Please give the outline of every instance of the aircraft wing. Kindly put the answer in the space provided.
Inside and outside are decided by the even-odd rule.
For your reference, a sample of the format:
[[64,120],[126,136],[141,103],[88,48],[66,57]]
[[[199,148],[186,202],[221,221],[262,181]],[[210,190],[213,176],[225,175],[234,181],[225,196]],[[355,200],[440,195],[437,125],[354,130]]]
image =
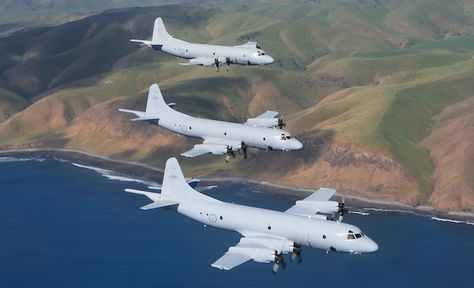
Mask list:
[[261,114],[254,118],[264,119],[277,117],[276,116],[278,115],[278,112],[274,111],[267,111]]
[[188,62],[180,63],[178,64],[185,66],[204,66],[208,67],[216,65],[216,61],[215,58],[205,57],[199,57],[190,59],[189,60]]
[[214,138],[210,139],[206,139],[202,144],[197,144],[191,149],[181,154],[182,156],[189,157],[195,157],[210,153],[216,155],[223,155],[227,153],[228,147],[234,147],[234,150],[240,148],[240,143],[235,143],[227,141],[229,140],[218,138]]
[[302,200],[303,201],[328,201],[336,192],[336,190],[328,188],[321,188],[314,192],[310,195]]
[[237,245],[231,246],[225,254],[213,263],[210,266],[223,270],[229,270],[250,260],[262,263],[269,263],[275,261],[276,253],[287,253],[293,250],[293,242],[290,241],[284,238],[278,238],[271,235],[251,235],[242,237]]
[[267,127],[269,128],[278,126],[280,120],[274,117],[278,116],[278,112],[274,111],[267,111],[263,113],[254,118],[248,118],[246,122],[244,124],[256,127]]
[[335,194],[336,190],[327,188],[321,188],[304,199],[297,202],[287,210],[284,212],[290,214],[312,218],[323,219],[327,219],[327,216],[318,213],[329,213],[336,212],[338,208],[338,203],[333,201],[328,200]]
[[257,42],[252,41],[248,41],[247,43],[239,45],[234,46],[234,47],[239,48],[259,48]]
[[225,144],[213,143],[208,143],[204,142],[203,144],[198,144],[196,145],[191,149],[181,154],[182,156],[189,157],[195,157],[210,153],[210,154],[219,155],[225,154],[227,151],[227,146],[229,146]]

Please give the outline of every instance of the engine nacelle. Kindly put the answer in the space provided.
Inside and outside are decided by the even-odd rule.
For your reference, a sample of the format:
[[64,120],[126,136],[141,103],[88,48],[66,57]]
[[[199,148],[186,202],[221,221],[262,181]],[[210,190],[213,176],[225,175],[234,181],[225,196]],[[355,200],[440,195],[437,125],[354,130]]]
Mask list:
[[279,123],[279,119],[275,118],[249,118],[246,123],[254,127],[269,127],[267,128],[277,127]]

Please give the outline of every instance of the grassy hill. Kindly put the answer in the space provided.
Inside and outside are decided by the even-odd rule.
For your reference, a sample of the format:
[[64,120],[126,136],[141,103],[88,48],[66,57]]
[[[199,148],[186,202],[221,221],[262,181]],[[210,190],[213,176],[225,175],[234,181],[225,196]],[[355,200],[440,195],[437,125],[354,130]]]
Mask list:
[[[205,156],[198,159],[182,159],[186,172],[195,175],[219,175],[250,176],[255,179],[308,188],[329,186],[354,195],[395,200],[413,204],[429,204],[441,209],[472,211],[474,207],[473,141],[472,112],[474,61],[474,6],[468,1],[395,0],[391,1],[360,0],[356,1],[315,1],[256,3],[209,2],[199,5],[172,5],[114,10],[59,25],[31,28],[0,37],[0,88],[0,146],[4,149],[31,147],[73,148],[121,159],[137,160],[161,167],[167,158],[191,148],[198,140],[178,136],[146,123],[132,123],[118,108],[143,109],[149,85],[158,81],[167,100],[177,103],[176,109],[197,116],[236,121],[243,121],[266,110],[279,110],[288,122],[288,130],[304,142],[305,149],[294,153],[253,151],[247,161],[239,158],[226,165],[220,157]],[[129,43],[128,38],[149,38],[154,17],[163,16],[169,32],[177,37],[191,41],[234,45],[248,41],[258,41],[277,61],[270,67],[231,67],[231,71],[216,72],[211,68],[178,66],[181,60]]]

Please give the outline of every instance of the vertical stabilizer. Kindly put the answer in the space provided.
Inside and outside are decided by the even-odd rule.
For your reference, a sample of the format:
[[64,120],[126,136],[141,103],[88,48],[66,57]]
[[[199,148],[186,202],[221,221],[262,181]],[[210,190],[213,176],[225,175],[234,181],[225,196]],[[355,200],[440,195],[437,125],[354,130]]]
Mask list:
[[173,37],[167,32],[161,17],[159,17],[155,19],[153,32],[152,41],[152,45],[162,45],[170,39]]
[[164,173],[161,194],[164,198],[171,199],[178,201],[188,198],[199,197],[197,192],[189,186],[185,179],[179,164],[176,158],[172,157],[167,160]]
[[148,96],[145,115],[150,116],[162,116],[173,111],[166,103],[159,88],[158,84],[155,83],[150,86]]

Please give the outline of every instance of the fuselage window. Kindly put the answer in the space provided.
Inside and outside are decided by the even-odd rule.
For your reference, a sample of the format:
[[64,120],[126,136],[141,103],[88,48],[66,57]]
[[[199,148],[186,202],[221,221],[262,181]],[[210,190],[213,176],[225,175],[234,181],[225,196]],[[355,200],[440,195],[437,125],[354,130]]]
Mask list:
[[267,229],[270,230],[271,230],[271,226],[268,226]]
[[189,126],[189,130],[193,129],[191,128],[193,127]]
[[267,140],[265,139],[267,138],[263,137],[263,141]]
[[188,49],[186,49],[186,52],[188,52]]
[[225,133],[224,131],[224,135],[227,135],[226,131]]
[[213,55],[215,55],[215,52],[213,52]]
[[220,216],[220,220],[223,220],[223,216]]

